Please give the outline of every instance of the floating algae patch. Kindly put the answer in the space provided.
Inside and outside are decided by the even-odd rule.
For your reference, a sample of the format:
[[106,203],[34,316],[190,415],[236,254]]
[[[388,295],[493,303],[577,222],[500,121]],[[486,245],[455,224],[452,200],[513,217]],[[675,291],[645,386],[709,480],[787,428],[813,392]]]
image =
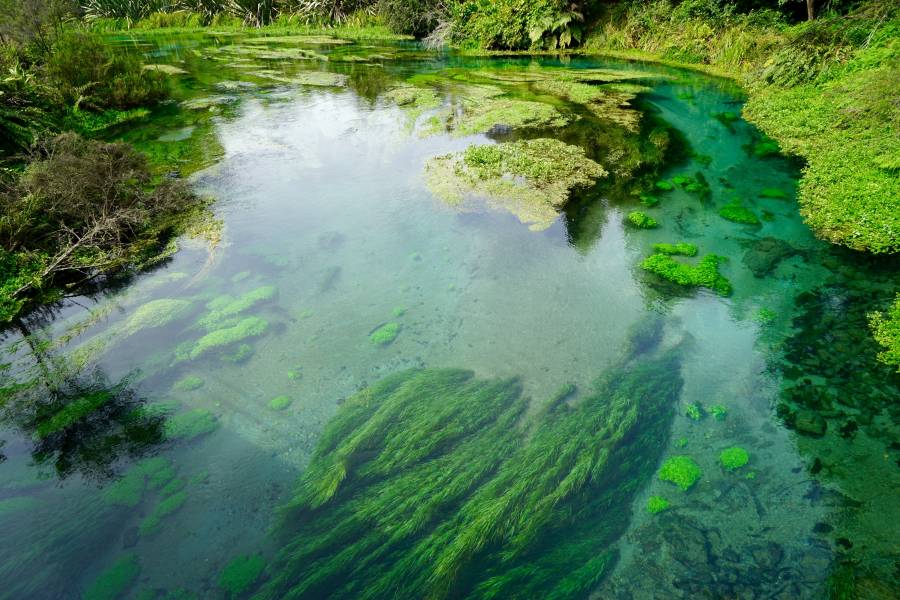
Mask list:
[[269,569],[271,578],[258,597],[267,600],[284,597],[371,600],[386,598],[530,599],[584,597],[615,563],[616,551],[610,547],[628,524],[632,499],[652,475],[669,428],[672,406],[681,390],[680,348],[608,371],[598,379],[589,395],[575,408],[565,403],[573,388],[566,385],[542,407],[538,419],[519,426],[526,404],[516,380],[477,380],[469,370],[408,370],[387,378],[347,400],[323,430],[311,462],[292,501],[280,510],[276,531],[285,544]]
[[477,103],[466,103],[465,112],[452,118],[449,124],[451,131],[456,135],[467,135],[479,133],[486,133],[496,128],[513,129],[543,129],[563,127],[571,121],[570,117],[564,115],[555,108],[545,103],[524,101],[502,98],[496,98]]
[[429,191],[448,205],[467,209],[463,202],[467,196],[484,198],[516,215],[524,223],[531,223],[530,229],[539,230],[549,227],[557,218],[559,209],[568,201],[572,192],[593,185],[596,179],[607,175],[606,171],[597,163],[585,157],[583,149],[552,139],[537,139],[499,144],[473,145],[463,152],[433,158],[426,166],[426,175]]
[[711,254],[705,256],[700,260],[700,265],[695,267],[677,262],[668,255],[660,253],[650,256],[639,265],[644,269],[670,281],[686,286],[694,285],[704,287],[716,291],[721,295],[728,295],[731,290],[731,283],[717,272],[717,265],[721,262],[726,261],[727,258]]
[[295,36],[283,36],[261,37],[248,39],[243,42],[252,44],[265,43],[292,43],[316,45],[336,45],[351,44],[351,41],[341,39],[328,36],[308,36],[299,35]]

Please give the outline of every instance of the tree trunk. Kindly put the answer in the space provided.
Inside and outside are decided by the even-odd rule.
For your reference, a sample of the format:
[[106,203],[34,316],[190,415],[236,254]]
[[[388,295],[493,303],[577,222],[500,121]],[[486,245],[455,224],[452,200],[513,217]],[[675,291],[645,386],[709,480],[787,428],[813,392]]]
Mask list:
[[814,6],[815,0],[806,0],[807,9],[808,15],[808,20],[813,22],[814,18]]

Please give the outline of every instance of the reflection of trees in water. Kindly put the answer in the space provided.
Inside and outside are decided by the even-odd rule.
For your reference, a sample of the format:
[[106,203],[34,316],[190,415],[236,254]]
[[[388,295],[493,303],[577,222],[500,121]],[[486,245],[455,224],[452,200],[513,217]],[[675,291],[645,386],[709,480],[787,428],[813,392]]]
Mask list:
[[[146,408],[147,400],[131,387],[136,372],[115,381],[92,359],[103,350],[103,340],[68,353],[59,350],[83,328],[77,326],[60,338],[48,339],[43,329],[59,310],[49,309],[45,311],[35,311],[25,320],[18,320],[14,327],[23,335],[21,339],[4,347],[0,361],[0,425],[28,440],[33,464],[45,477],[63,479],[77,474],[89,481],[98,481],[114,477],[112,465],[121,458],[138,459],[159,446],[165,440],[164,427],[166,414]],[[40,333],[31,334],[30,329]]]
[[145,409],[146,400],[129,387],[130,376],[114,383],[98,365],[72,377],[36,396],[25,406],[9,415],[18,430],[32,438],[31,452],[35,467],[62,479],[77,473],[87,480],[101,480],[115,476],[112,465],[121,458],[136,460],[161,443],[165,438],[164,428],[165,414]]

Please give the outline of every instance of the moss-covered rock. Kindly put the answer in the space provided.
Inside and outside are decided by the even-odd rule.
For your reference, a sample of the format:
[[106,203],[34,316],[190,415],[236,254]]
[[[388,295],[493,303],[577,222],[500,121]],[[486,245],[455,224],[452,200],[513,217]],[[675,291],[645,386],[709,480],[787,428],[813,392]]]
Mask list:
[[558,218],[559,210],[569,199],[573,192],[588,188],[607,173],[600,165],[586,157],[583,149],[557,140],[544,138],[499,144],[473,145],[463,152],[437,157],[427,163],[426,174],[429,190],[446,204],[465,209],[463,202],[466,197],[488,198],[494,205],[509,210],[524,223],[532,223],[531,229],[540,230],[548,227]]

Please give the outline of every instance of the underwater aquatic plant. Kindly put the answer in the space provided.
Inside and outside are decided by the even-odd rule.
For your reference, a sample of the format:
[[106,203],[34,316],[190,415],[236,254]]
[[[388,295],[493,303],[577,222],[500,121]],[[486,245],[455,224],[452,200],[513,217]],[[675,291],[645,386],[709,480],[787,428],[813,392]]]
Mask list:
[[221,423],[217,422],[213,414],[209,411],[205,409],[197,409],[195,410],[180,414],[167,421],[165,426],[166,432],[166,437],[171,438],[182,437],[188,440],[203,434],[211,432],[221,426]]
[[111,505],[120,505],[130,507],[134,507],[141,501],[145,487],[146,477],[151,476],[160,471],[169,468],[170,460],[163,457],[155,457],[143,461],[132,467],[117,481],[104,491],[102,497],[105,503]]
[[639,197],[641,204],[650,207],[654,206],[659,200],[657,197],[647,194],[640,194]]
[[749,460],[749,453],[741,447],[732,447],[721,452],[717,461],[730,472],[745,465]]
[[300,314],[301,318],[309,318],[312,314],[312,312],[310,311],[305,311]]
[[640,264],[641,268],[681,285],[696,285],[706,287],[718,292],[722,296],[728,295],[732,289],[729,281],[719,274],[716,267],[719,263],[728,260],[726,258],[711,254],[707,255],[702,258],[699,266],[695,267],[677,262],[665,254],[656,254],[647,258]]
[[[268,322],[261,318],[255,317],[247,317],[237,322],[233,326],[211,332],[199,339],[196,343],[190,344],[190,350],[186,353],[189,358],[193,359],[209,349],[228,345],[242,340],[248,337],[262,334],[268,326]],[[176,358],[181,358],[178,351],[176,351]],[[183,348],[180,352],[184,355],[185,351]]]
[[760,192],[759,196],[762,197],[776,199],[789,199],[789,195],[780,190],[776,189],[765,189]]
[[683,437],[679,438],[675,444],[676,447],[682,447],[687,446],[688,442],[687,438]]
[[180,478],[175,478],[166,485],[159,493],[161,497],[165,496],[170,495],[180,490],[185,485],[185,481]]
[[371,334],[369,338],[374,345],[383,345],[393,341],[399,332],[399,324],[391,323],[383,326]]
[[713,113],[709,116],[719,121],[724,126],[732,133],[736,133],[732,122],[740,118],[739,116],[733,113],[729,112],[724,112],[722,113]]
[[402,306],[398,306],[393,309],[393,314],[397,316],[400,316],[404,314],[406,310],[406,308]]
[[255,554],[253,555],[240,555],[230,562],[223,570],[218,581],[219,586],[235,596],[239,595],[248,589],[255,583],[265,566],[265,562],[262,556]]
[[659,473],[659,478],[665,481],[670,481],[676,484],[683,490],[689,489],[702,475],[702,471],[698,465],[689,457],[680,455],[669,458],[663,465]]
[[753,211],[734,203],[730,203],[722,207],[719,212],[720,216],[735,222],[747,224],[758,224],[760,221]]
[[758,309],[750,315],[750,320],[761,325],[767,325],[772,323],[777,317],[776,313],[767,309]]
[[125,326],[127,332],[132,333],[140,329],[160,327],[178,319],[186,317],[191,312],[192,304],[189,300],[165,299],[159,299],[141,305],[128,319]]
[[655,182],[655,186],[660,190],[667,191],[674,189],[674,184],[663,180]]
[[202,325],[209,328],[215,324],[250,308],[259,302],[274,297],[277,292],[277,287],[269,285],[258,288],[245,293],[239,299],[234,299],[228,295],[221,296],[207,304],[207,308],[211,310],[211,312],[199,320],[198,324]]
[[291,397],[286,395],[275,398],[267,404],[268,407],[277,410],[282,410],[288,407],[293,401]]
[[175,471],[171,467],[167,467],[158,471],[151,476],[147,484],[147,489],[154,489],[164,484],[175,476]]
[[[692,157],[696,162],[703,164],[709,164],[713,160],[711,156],[697,154]],[[693,191],[692,189],[688,191]]]
[[689,243],[681,242],[674,246],[665,243],[655,244],[651,247],[656,251],[666,255],[672,255],[679,254],[687,256],[695,256],[698,250],[696,246]]
[[471,372],[453,369],[405,371],[388,377],[348,399],[323,430],[311,462],[291,502],[280,510],[276,530],[285,543],[268,571],[272,577],[260,593],[261,600],[290,597],[368,600],[383,598],[486,599],[567,598],[587,593],[614,563],[615,552],[610,546],[628,523],[630,501],[652,475],[672,414],[672,404],[681,392],[680,347],[637,362],[626,360],[599,376],[590,395],[574,407],[565,403],[574,388],[565,386],[539,409],[539,418],[519,427],[527,403],[516,380],[476,380]]
[[194,377],[189,377],[173,385],[173,388],[178,390],[189,391],[199,388],[204,385],[204,380]]
[[721,405],[717,404],[712,406],[709,410],[710,414],[717,420],[724,420],[727,412],[727,408]]
[[233,363],[239,363],[246,360],[253,355],[254,351],[253,347],[248,344],[242,344],[231,354],[222,355],[221,360]]
[[174,494],[161,502],[150,516],[145,519],[139,527],[139,534],[145,536],[152,535],[158,532],[162,528],[163,524],[162,518],[174,512],[180,508],[188,498],[189,494],[185,490]]
[[755,472],[750,472],[745,475],[745,479],[754,479],[755,477]]
[[136,554],[129,554],[118,561],[98,577],[82,597],[82,600],[114,600],[125,591],[140,571],[140,567]]
[[660,224],[655,220],[649,217],[644,213],[640,211],[636,211],[629,214],[628,217],[629,221],[636,226],[642,228],[655,228]]
[[665,498],[661,496],[653,496],[648,499],[647,507],[648,513],[655,514],[667,510],[670,506],[669,502]]
[[294,367],[294,369],[288,372],[288,378],[292,380],[297,380],[302,378],[302,373],[301,371],[303,366],[302,364]]
[[677,175],[672,178],[673,183],[680,187],[694,183],[694,179],[689,176],[685,175]]
[[692,405],[685,406],[685,415],[690,418],[694,420],[701,420],[702,416],[700,409],[696,406]]

